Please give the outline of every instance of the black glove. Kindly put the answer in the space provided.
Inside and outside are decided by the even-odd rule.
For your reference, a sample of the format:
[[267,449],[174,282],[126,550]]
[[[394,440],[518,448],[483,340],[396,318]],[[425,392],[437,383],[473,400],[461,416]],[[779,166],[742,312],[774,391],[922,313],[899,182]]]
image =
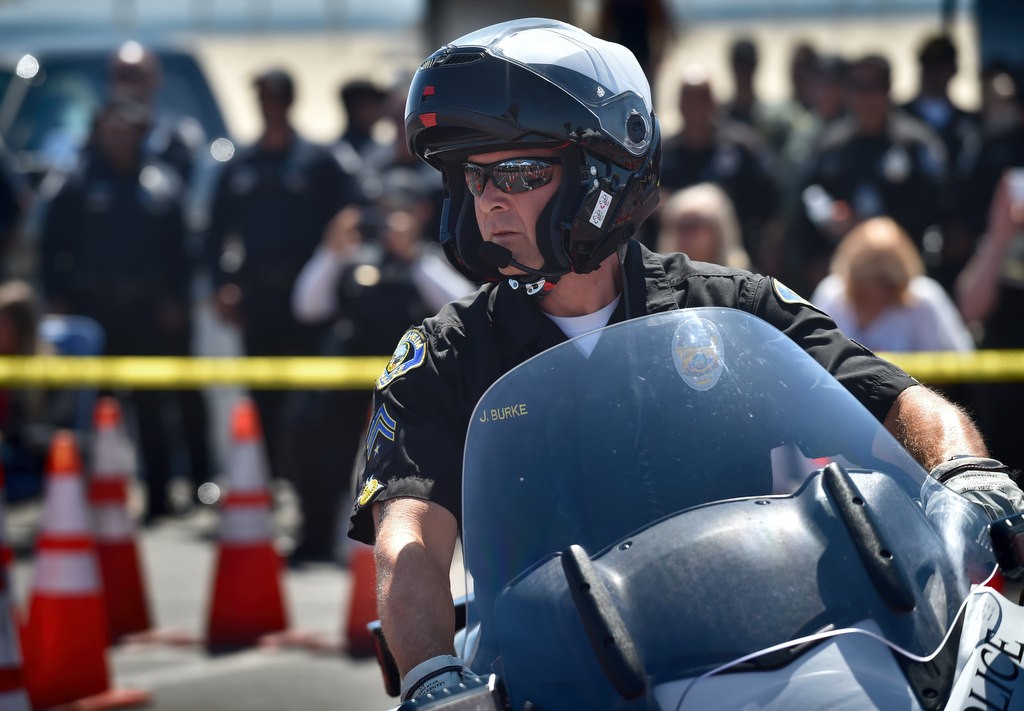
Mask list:
[[997,521],[1024,510],[1024,493],[1010,477],[1010,471],[1008,467],[995,459],[970,456],[958,456],[940,464],[931,471],[931,476],[942,484],[973,502],[982,506],[991,521]]

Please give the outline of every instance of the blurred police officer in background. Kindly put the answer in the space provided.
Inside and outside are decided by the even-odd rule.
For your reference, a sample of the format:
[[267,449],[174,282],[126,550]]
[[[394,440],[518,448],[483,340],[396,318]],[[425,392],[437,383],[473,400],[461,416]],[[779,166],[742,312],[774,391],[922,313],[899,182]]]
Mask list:
[[343,153],[338,157],[344,167],[348,168],[347,160],[356,160],[355,169],[360,171],[367,157],[382,149],[381,144],[373,137],[374,127],[387,113],[388,92],[367,79],[355,79],[342,84],[339,95],[346,119],[346,126],[335,148]]
[[[44,216],[41,240],[41,279],[50,312],[86,315],[96,320],[104,331],[107,355],[167,355],[176,352],[188,325],[190,270],[185,250],[182,185],[176,170],[147,153],[143,145],[154,120],[148,106],[123,95],[108,100],[95,117],[93,129],[76,167],[56,193]],[[168,396],[161,390],[140,390],[132,393],[147,489],[147,521],[172,512],[167,488],[172,472],[163,408]]]
[[107,91],[109,96],[130,98],[148,107],[152,114],[151,124],[144,143],[145,152],[177,170],[182,181],[187,184],[191,178],[197,150],[202,146],[206,139],[202,126],[194,118],[183,115],[174,115],[157,110],[156,95],[164,77],[160,61],[151,49],[133,39],[122,44],[110,57]]
[[[150,113],[149,128],[142,145],[146,158],[158,161],[176,171],[181,184],[186,223],[189,228],[189,192],[195,179],[195,167],[199,152],[206,142],[206,136],[200,123],[193,117],[159,110],[156,97],[163,81],[163,70],[159,59],[153,50],[133,40],[124,43],[111,55],[108,65],[107,95],[115,99],[125,98],[143,104]],[[198,389],[170,390],[176,401],[178,416],[177,423],[185,440],[192,482],[206,481],[212,476],[208,425],[209,421],[207,405],[202,393]],[[171,355],[192,356],[195,325],[191,307],[183,312],[184,326],[174,331],[174,343],[169,345]],[[183,236],[185,249],[189,259],[190,281],[200,257],[195,231],[187,229]]]
[[749,125],[723,117],[716,102],[709,75],[703,66],[692,65],[685,70],[679,93],[679,109],[684,121],[683,130],[665,139],[662,172],[662,186],[669,192],[708,181],[720,186],[733,201],[740,224],[744,246],[758,268],[768,273],[776,273],[771,263],[777,253],[772,222],[777,215],[779,193],[774,174],[774,157],[768,146]]
[[[293,356],[318,354],[325,329],[300,323],[291,312],[291,295],[295,279],[318,245],[330,220],[343,206],[362,200],[355,177],[345,171],[328,148],[312,143],[299,135],[289,119],[296,93],[291,75],[282,69],[270,69],[254,79],[264,131],[254,144],[236,154],[224,167],[217,184],[204,246],[215,289],[215,304],[221,318],[239,328],[247,356]],[[275,471],[279,464],[279,431],[286,392],[256,389],[253,394],[264,428],[268,454]]]
[[923,123],[892,107],[889,94],[891,83],[889,61],[880,55],[870,55],[851,62],[845,74],[849,114],[832,124],[822,136],[805,178],[801,207],[792,231],[804,260],[804,288],[812,288],[827,274],[829,261],[837,243],[854,224],[869,218],[887,214],[897,221],[926,255],[926,231],[942,222],[941,204],[948,196],[948,175],[945,148],[936,134]]

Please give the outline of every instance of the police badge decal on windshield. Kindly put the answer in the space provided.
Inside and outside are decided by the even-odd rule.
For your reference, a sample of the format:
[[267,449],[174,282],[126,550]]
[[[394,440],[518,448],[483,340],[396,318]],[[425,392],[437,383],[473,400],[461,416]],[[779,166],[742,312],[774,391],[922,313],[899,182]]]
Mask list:
[[698,391],[708,391],[716,385],[724,369],[723,360],[723,344],[721,336],[715,324],[702,318],[691,318],[683,321],[675,330],[672,345],[673,362],[679,375],[687,385]]

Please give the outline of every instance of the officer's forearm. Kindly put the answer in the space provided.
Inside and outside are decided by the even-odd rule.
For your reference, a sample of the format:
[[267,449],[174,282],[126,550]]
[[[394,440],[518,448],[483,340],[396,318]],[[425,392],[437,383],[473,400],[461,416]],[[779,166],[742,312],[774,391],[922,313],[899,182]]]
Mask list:
[[379,509],[375,555],[378,579],[377,590],[378,609],[384,634],[402,676],[416,665],[434,656],[454,653],[453,644],[455,622],[449,575],[456,534],[454,518],[445,510],[424,513],[424,508],[437,506],[411,499],[399,499],[382,503]]
[[885,426],[922,466],[929,471],[952,456],[968,454],[978,456],[987,456],[988,452],[981,435],[968,416],[958,407],[934,391],[919,385],[908,388],[902,392],[886,417]]

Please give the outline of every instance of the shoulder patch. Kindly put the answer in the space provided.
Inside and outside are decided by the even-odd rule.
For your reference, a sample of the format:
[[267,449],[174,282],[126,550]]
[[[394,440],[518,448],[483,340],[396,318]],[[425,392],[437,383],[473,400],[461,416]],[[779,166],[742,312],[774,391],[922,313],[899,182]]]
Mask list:
[[422,328],[417,327],[410,329],[403,335],[385,369],[376,382],[377,389],[381,390],[388,386],[393,380],[421,365],[425,360],[426,340]]
[[772,280],[773,288],[778,298],[784,303],[796,305],[812,306],[809,302],[777,279],[773,277]]
[[357,499],[359,507],[366,507],[385,487],[375,478],[371,477],[364,485]]

